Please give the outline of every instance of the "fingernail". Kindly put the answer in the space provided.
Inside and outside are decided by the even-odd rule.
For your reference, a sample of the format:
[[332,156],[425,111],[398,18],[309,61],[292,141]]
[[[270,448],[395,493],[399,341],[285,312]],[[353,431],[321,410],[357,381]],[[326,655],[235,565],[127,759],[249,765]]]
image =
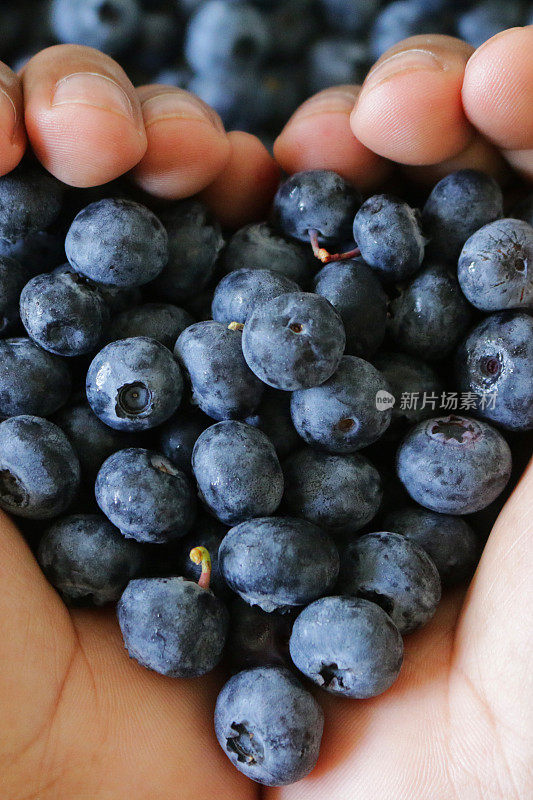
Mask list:
[[104,109],[121,115],[131,120],[135,120],[132,104],[128,96],[122,87],[111,78],[95,73],[74,73],[63,78],[56,85],[52,102],[52,106],[75,104],[85,105]]
[[142,103],[142,108],[144,123],[146,128],[162,120],[175,119],[183,119],[207,121],[220,130],[224,131],[220,118],[198,99],[181,90],[177,90],[170,92],[166,92],[150,97]]
[[291,121],[298,120],[318,114],[327,113],[342,113],[349,114],[352,110],[358,96],[359,90],[341,89],[336,88],[326,90],[310,98],[303,103],[291,117]]
[[396,75],[404,72],[427,71],[443,71],[446,67],[434,54],[429,51],[418,49],[414,49],[394,54],[379,64],[370,72],[365,81],[364,86],[364,90],[371,90],[385,81]]
[[15,104],[7,92],[0,87],[0,127],[12,141],[14,137],[17,123],[17,114]]

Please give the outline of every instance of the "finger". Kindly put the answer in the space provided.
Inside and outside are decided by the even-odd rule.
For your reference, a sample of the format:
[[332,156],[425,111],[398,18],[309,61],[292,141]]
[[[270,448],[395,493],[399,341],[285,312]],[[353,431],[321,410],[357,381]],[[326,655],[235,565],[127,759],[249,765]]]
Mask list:
[[354,135],[367,147],[382,156],[402,164],[423,165],[438,163],[455,157],[467,147],[473,135],[473,129],[462,108],[461,95],[465,66],[472,51],[472,47],[459,40],[442,35],[415,36],[400,43],[385,53],[366,78],[351,117],[351,125]]
[[525,152],[533,150],[533,108],[532,97],[533,75],[533,25],[526,28],[516,28],[505,31],[495,36],[478,49],[467,64],[462,91],[463,103],[467,117],[485,137],[502,149],[513,164],[530,176],[533,171],[533,152]]
[[45,167],[54,175],[65,183],[79,187],[95,186],[108,182],[134,167],[145,153],[147,142],[139,100],[133,86],[120,66],[109,57],[91,48],[74,45],[61,45],[46,49],[33,57],[23,70],[22,77],[24,92],[26,129],[34,151]]
[[134,172],[135,179],[145,190],[156,196],[171,199],[183,198],[195,194],[210,184],[223,169],[230,156],[231,146],[219,116],[202,101],[184,90],[160,85],[151,85],[138,89],[148,142],[147,151]]
[[224,227],[233,229],[254,221],[264,219],[267,215],[279,183],[280,173],[279,167],[263,145],[256,137],[244,132],[235,131],[228,134],[231,147],[230,156],[223,170],[209,187],[200,194],[201,199],[208,205]]
[[0,61],[0,175],[4,175],[16,167],[23,156],[26,144],[26,139],[23,121],[24,116],[23,111],[22,86],[19,77],[4,64]]

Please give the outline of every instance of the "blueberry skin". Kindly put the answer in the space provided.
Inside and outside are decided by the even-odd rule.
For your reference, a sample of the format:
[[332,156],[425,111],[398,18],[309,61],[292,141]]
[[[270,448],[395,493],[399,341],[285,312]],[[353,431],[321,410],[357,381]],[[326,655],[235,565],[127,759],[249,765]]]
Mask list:
[[128,584],[117,606],[118,619],[128,654],[145,667],[158,673],[172,677],[198,677],[211,671],[218,663],[222,655],[228,624],[228,612],[224,605],[213,593],[179,577],[135,579]]
[[60,213],[63,196],[63,186],[42,168],[24,161],[16,169],[0,178],[0,239],[13,242],[48,227]]
[[56,425],[42,418],[28,415],[19,415],[0,423],[0,507],[16,516],[33,519],[49,519],[64,512],[73,500],[80,483],[80,465],[73,449],[65,435]]
[[314,93],[333,86],[362,82],[366,75],[371,58],[365,41],[337,36],[318,39],[310,46],[308,54],[309,88]]
[[27,282],[28,276],[27,270],[18,262],[14,259],[9,257],[0,255],[0,335],[4,335],[8,332],[16,328],[20,321],[19,308],[19,301],[21,292]]
[[29,338],[18,337],[0,340],[0,417],[10,417],[22,414],[38,414],[46,417],[51,415],[67,402],[71,388],[70,372],[62,360],[44,351]]
[[381,0],[321,0],[320,5],[322,6],[328,25],[335,30],[337,30],[344,34],[351,34],[366,33],[366,29],[375,17],[379,10],[381,4]]
[[64,243],[64,234],[60,231],[36,231],[13,241],[9,241],[5,239],[0,239],[0,256],[16,259],[28,273],[28,278],[39,273],[50,271],[62,264],[65,260]]
[[389,195],[382,194],[371,197],[363,204],[355,216],[353,223],[353,236],[364,260],[381,278],[391,281],[408,278],[419,270],[424,256],[426,241],[421,229],[419,212],[401,200]]
[[142,13],[138,0],[52,0],[50,11],[50,22],[54,36],[62,43],[73,43],[95,48],[111,55],[117,55],[132,45],[141,29]]
[[267,437],[259,430],[242,422],[227,420],[213,425],[201,434],[193,448],[192,465],[198,486],[199,495],[212,514],[225,524],[235,525],[255,517],[267,516],[275,512],[281,501],[284,487],[282,470],[273,446]]
[[301,440],[293,424],[290,409],[290,397],[288,393],[267,388],[261,402],[253,414],[245,419],[246,423],[260,429],[271,441],[279,458],[282,459],[301,444]]
[[397,473],[410,496],[422,506],[436,512],[460,515],[472,513],[488,506],[505,488],[511,473],[512,460],[509,446],[499,432],[484,422],[465,417],[451,416],[434,418],[418,424],[406,435],[399,448],[397,456]]
[[109,309],[96,285],[75,273],[46,273],[35,277],[26,284],[20,296],[20,314],[23,325],[32,339],[44,349],[57,355],[71,357],[87,354],[95,350],[104,336],[105,329],[109,321]]
[[318,758],[323,730],[323,712],[316,701],[286,668],[275,666],[265,666],[243,671],[232,677],[224,686],[217,699],[215,711],[215,732],[220,745],[235,767],[253,781],[268,786],[279,786],[291,784],[302,779],[312,771]]
[[143,561],[143,549],[134,541],[125,539],[103,516],[95,514],[78,514],[65,517],[55,522],[44,534],[39,544],[37,558],[42,569],[48,579],[68,604],[88,602],[99,606],[118,600],[127,584],[140,571]]
[[399,291],[399,296],[389,302],[388,330],[395,345],[400,349],[411,355],[428,361],[441,360],[451,353],[465,333],[471,321],[472,311],[462,293],[456,277],[443,265],[428,265]]
[[231,529],[223,540],[219,550],[219,563],[226,582],[244,600],[251,605],[257,605],[267,612],[290,609],[297,606],[306,605],[321,596],[330,592],[337,578],[339,567],[339,558],[337,549],[329,535],[308,521],[287,517],[264,517],[244,522]]
[[141,448],[127,448],[111,455],[104,463],[98,473],[95,486],[96,501],[103,512],[124,536],[143,542],[163,543],[184,536],[190,529],[194,521],[196,506],[192,485],[186,475],[163,456],[153,451]]
[[514,207],[512,215],[513,218],[520,219],[526,222],[533,227],[533,193],[531,193],[522,201]]
[[190,410],[180,408],[173,417],[158,429],[158,447],[161,452],[180,469],[192,476],[192,454],[195,443],[204,430],[212,424],[212,420],[196,409]]
[[253,269],[270,270],[286,277],[301,286],[307,286],[311,278],[311,271],[305,251],[300,244],[285,239],[276,233],[267,223],[263,222],[248,225],[236,232],[230,239],[221,256],[222,269],[227,273],[242,269]]
[[[392,418],[390,427],[386,434],[395,435],[407,426],[411,426],[426,418],[432,417],[441,400],[441,395],[444,390],[444,386],[433,369],[423,361],[411,355],[391,352],[380,352],[373,361],[375,367],[381,372],[388,384],[396,402],[392,409]],[[410,395],[417,394],[418,398],[416,405],[408,403],[402,408],[402,398],[404,394]],[[434,397],[437,398],[435,406],[432,407]],[[426,398],[426,403],[424,407],[424,394]]]
[[522,431],[533,429],[533,318],[527,314],[516,310],[489,315],[470,332],[458,349],[456,357],[456,374],[458,386],[463,392],[472,392],[477,395],[476,414],[496,423],[509,430]]
[[533,309],[533,276],[529,267],[533,261],[533,227],[521,220],[509,219],[501,219],[480,229],[469,238],[460,255],[458,267],[458,278],[462,291],[472,305],[485,312],[514,309],[526,310]]
[[438,570],[443,586],[448,586],[463,582],[471,577],[479,556],[479,547],[476,535],[468,523],[460,517],[440,514],[418,507],[406,507],[389,513],[385,518],[384,525],[387,529],[403,536],[423,549],[431,558]]
[[407,634],[425,625],[433,616],[441,597],[441,583],[437,568],[427,553],[419,546],[401,535],[391,532],[379,532],[366,534],[347,543],[341,551],[341,565],[337,587],[339,594],[361,597],[379,605],[387,612],[401,634]]
[[492,177],[476,170],[465,169],[451,173],[439,181],[430,194],[422,211],[422,223],[428,239],[427,253],[439,261],[455,264],[467,239],[483,226],[503,217],[503,195],[500,187]]
[[273,388],[290,391],[318,386],[331,377],[337,368],[344,351],[346,338],[341,316],[325,298],[311,293],[295,292],[280,295],[263,304],[256,306],[247,320],[243,333],[242,344],[243,354],[250,369],[265,383]]
[[384,378],[370,363],[354,356],[344,356],[336,373],[321,386],[294,392],[291,399],[291,413],[294,425],[299,434],[308,444],[319,447],[334,453],[351,453],[371,444],[383,435],[391,421],[391,409],[381,410],[376,407],[376,396],[378,392],[388,392],[389,388]]
[[191,581],[198,582],[201,574],[201,565],[196,565],[190,558],[190,553],[193,548],[201,546],[206,548],[210,554],[212,566],[210,581],[210,588],[214,594],[224,600],[234,597],[221,572],[218,559],[219,548],[228,528],[207,514],[200,513],[198,516],[191,532],[177,542],[175,546],[177,551],[176,560],[177,574],[182,576]]
[[174,352],[188,377],[192,392],[192,399],[206,415],[216,420],[243,418],[252,413],[259,404],[265,387],[249,368],[243,356],[241,343],[242,335],[240,331],[230,330],[226,325],[213,321],[204,321],[193,325],[186,329],[177,340]]
[[224,323],[236,322],[245,323],[255,307],[264,303],[280,295],[299,291],[299,285],[282,275],[271,270],[247,269],[241,269],[229,273],[220,281],[215,291],[212,304],[212,315],[214,320]]
[[311,170],[293,174],[281,184],[274,199],[273,211],[276,222],[286,235],[308,243],[311,230],[317,231],[319,241],[323,246],[334,245],[351,240],[351,227],[354,216],[361,204],[361,198],[357,190],[343,178],[332,171],[322,170]]
[[172,350],[178,337],[185,329],[194,323],[193,317],[185,310],[177,306],[167,303],[148,303],[134,308],[125,310],[112,320],[107,332],[107,339],[111,341],[140,336],[154,339],[162,344],[170,350]]
[[283,464],[285,483],[284,504],[291,514],[305,519],[321,527],[334,536],[353,534],[365,526],[378,512],[382,498],[382,487],[379,473],[365,457],[358,455],[332,455],[306,447],[289,457]]
[[143,285],[155,279],[161,272],[168,260],[168,236],[160,220],[147,208],[131,200],[106,198],[91,204],[78,213],[71,225],[65,240],[65,250],[69,262],[75,271],[96,282],[128,289]]
[[329,300],[339,313],[343,322],[346,334],[346,354],[369,359],[376,352],[383,342],[385,336],[387,316],[387,297],[377,277],[362,259],[338,263],[332,262],[319,271],[314,280],[314,288],[317,293]]
[[187,89],[202,100],[219,115],[226,130],[237,130],[251,132],[258,130],[266,121],[268,117],[267,97],[264,86],[258,80],[258,73],[256,69],[244,69],[228,71],[220,70],[194,75],[188,84]]
[[528,5],[516,0],[508,0],[503,4],[494,0],[483,0],[474,4],[472,8],[468,9],[458,16],[456,22],[457,32],[460,37],[476,48],[480,47],[484,42],[501,31],[510,28],[517,27],[527,24],[526,17],[526,10]]
[[180,368],[167,348],[155,340],[144,337],[133,337],[108,344],[96,355],[88,369],[86,381],[87,399],[95,414],[107,425],[117,430],[138,431],[152,428],[167,420],[175,412],[181,401],[183,384]]
[[159,276],[147,287],[150,294],[157,299],[166,302],[179,303],[194,296],[209,283],[214,273],[217,259],[224,242],[218,222],[214,220],[206,207],[198,201],[189,200],[181,202],[162,212],[161,218],[168,236],[168,260]]
[[293,623],[297,612],[268,613],[255,606],[250,606],[239,598],[235,598],[229,606],[230,620],[226,652],[233,672],[239,672],[240,670],[271,665],[290,667],[289,641]]
[[330,693],[349,698],[366,699],[377,696],[390,688],[398,676],[403,662],[403,641],[398,629],[388,614],[376,604],[363,599],[352,597],[332,596],[317,600],[302,611],[295,621],[290,640],[290,651],[292,659],[297,668],[316,684]]
[[422,34],[445,34],[450,32],[447,17],[443,14],[434,14],[427,0],[396,0],[384,6],[377,16],[370,32],[370,45],[374,60],[378,59],[390,48],[403,39]]

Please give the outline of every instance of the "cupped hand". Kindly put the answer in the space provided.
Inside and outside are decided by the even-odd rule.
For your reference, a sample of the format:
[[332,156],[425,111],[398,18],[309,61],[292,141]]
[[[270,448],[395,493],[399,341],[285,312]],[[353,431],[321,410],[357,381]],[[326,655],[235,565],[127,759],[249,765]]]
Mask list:
[[[244,800],[261,796],[273,800],[342,800],[363,797],[367,800],[525,800],[533,790],[533,585],[530,578],[532,558],[533,469],[531,465],[500,514],[466,598],[459,590],[445,597],[431,625],[408,637],[401,677],[389,692],[371,701],[351,702],[320,694],[327,719],[321,757],[311,777],[289,788],[264,791],[235,772],[213,738],[212,713],[220,676],[180,681],[149,673],[127,657],[112,610],[69,612],[46,581],[14,524],[4,517],[0,534],[0,796],[6,800],[193,800]],[[34,56],[19,77],[0,65],[0,175],[16,167],[28,143],[48,170],[65,182],[81,188],[105,183],[128,171],[144,189],[166,199],[200,193],[227,226],[236,226],[266,214],[280,170],[259,141],[246,133],[226,133],[216,113],[182,90],[155,85],[135,90],[120,67],[108,57],[87,48],[60,45]],[[507,30],[473,53],[465,44],[447,37],[417,37],[397,46],[380,60],[362,87],[339,87],[321,93],[298,109],[276,142],[275,155],[285,171],[330,167],[369,191],[379,187],[398,163],[415,181],[431,182],[452,169],[474,166],[504,179],[513,170],[533,179],[532,28]]]

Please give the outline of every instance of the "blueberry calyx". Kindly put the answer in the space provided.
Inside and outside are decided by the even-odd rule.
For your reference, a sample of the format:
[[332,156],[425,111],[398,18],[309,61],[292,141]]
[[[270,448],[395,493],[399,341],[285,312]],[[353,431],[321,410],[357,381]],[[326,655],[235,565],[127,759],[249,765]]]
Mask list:
[[28,505],[28,495],[23,485],[16,475],[15,475],[8,469],[2,469],[0,472],[0,497],[5,504],[10,507],[19,509]]
[[473,421],[451,415],[449,417],[440,419],[436,421],[432,421],[428,427],[428,432],[431,437],[446,444],[450,443],[454,444],[467,445],[478,439],[480,435],[480,429]]
[[245,763],[249,765],[262,763],[264,759],[264,752],[261,744],[254,735],[249,731],[246,723],[237,723],[233,722],[231,727],[236,736],[226,737],[226,743],[228,751],[233,752],[237,755],[237,760],[241,763]]
[[153,399],[152,393],[144,383],[140,382],[130,383],[121,386],[117,394],[116,410],[117,416],[122,418],[134,416],[135,417],[147,412],[151,409]]

